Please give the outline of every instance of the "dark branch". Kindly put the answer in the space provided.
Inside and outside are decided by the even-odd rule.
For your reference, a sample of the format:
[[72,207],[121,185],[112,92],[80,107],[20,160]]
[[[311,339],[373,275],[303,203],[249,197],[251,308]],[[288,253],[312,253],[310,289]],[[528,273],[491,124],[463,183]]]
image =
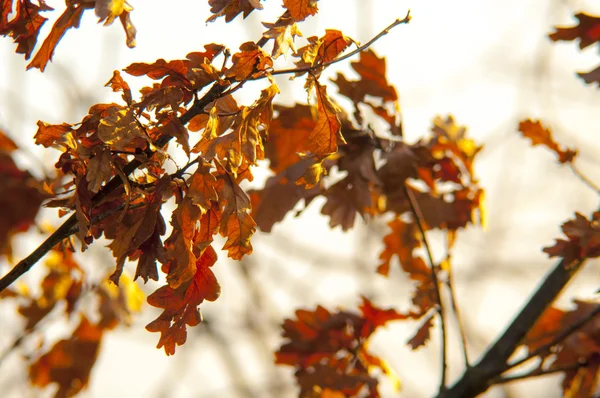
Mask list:
[[542,314],[558,296],[563,289],[581,267],[585,259],[568,261],[563,258],[547,276],[521,311],[514,319],[505,331],[487,351],[479,362],[467,370],[455,384],[446,391],[438,395],[438,398],[465,398],[474,397],[483,392],[490,386],[493,380],[507,369],[507,361],[513,353],[525,335],[533,326]]

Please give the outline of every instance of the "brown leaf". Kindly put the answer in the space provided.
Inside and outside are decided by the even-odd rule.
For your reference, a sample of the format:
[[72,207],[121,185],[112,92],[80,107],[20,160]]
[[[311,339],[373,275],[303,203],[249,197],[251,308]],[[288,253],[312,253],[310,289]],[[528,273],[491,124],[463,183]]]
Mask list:
[[113,173],[112,156],[110,150],[103,146],[99,145],[93,148],[93,157],[89,160],[88,167],[88,171],[86,175],[86,179],[88,182],[88,190],[95,193],[99,191],[103,183],[108,181],[112,177]]
[[416,333],[407,343],[413,350],[425,345],[430,338],[430,330],[433,325],[433,317],[434,313],[432,313],[426,317],[422,324],[419,328]]
[[14,150],[17,149],[17,146],[13,140],[9,137],[1,130],[0,131],[0,150],[1,152],[10,153]]
[[33,59],[27,67],[27,69],[38,68],[42,72],[44,71],[47,64],[52,58],[55,49],[58,43],[62,38],[68,29],[73,28],[78,28],[84,11],[89,8],[88,5],[80,4],[81,5],[69,6],[55,23],[52,29]]
[[578,151],[563,147],[553,140],[552,134],[549,129],[544,127],[540,121],[525,120],[519,123],[519,130],[523,135],[525,137],[531,139],[533,145],[541,145],[545,146],[554,152],[558,157],[560,163],[572,162],[577,154]]
[[283,6],[288,9],[292,17],[296,22],[300,22],[304,20],[309,16],[314,15],[318,12],[317,0],[283,0]]
[[583,72],[578,72],[577,75],[584,80],[584,82],[591,85],[595,83],[598,83],[598,87],[600,88],[600,66],[598,66],[598,67],[589,72],[585,73]]
[[600,40],[600,18],[583,13],[579,13],[574,16],[580,22],[575,26],[565,28],[563,27],[555,27],[556,31],[549,35],[550,39],[554,41],[568,41],[579,40],[579,46],[581,50],[591,45]]
[[101,119],[98,126],[98,137],[105,143],[118,150],[124,150],[136,139],[140,139],[147,140],[147,137],[139,126],[133,110],[129,108],[110,107],[107,111],[107,116]]
[[133,101],[131,91],[128,83],[123,80],[118,70],[113,71],[113,77],[106,83],[105,87],[110,86],[114,92],[123,92],[122,97],[125,102],[131,107]]
[[242,12],[244,20],[254,9],[262,10],[263,6],[260,4],[260,0],[209,0],[209,4],[211,7],[211,11],[214,15],[208,18],[206,22],[213,22],[220,17],[225,17],[225,21],[228,23],[237,17]]
[[39,2],[39,5],[31,2],[31,0],[24,0],[17,2],[13,10],[14,14],[10,22],[8,18],[11,14],[8,10],[12,9],[13,1],[5,0],[2,6],[3,13],[0,17],[0,35],[6,36],[10,36],[17,45],[16,53],[25,54],[25,59],[29,59],[37,43],[38,36],[42,27],[48,19],[42,16],[38,13],[45,11],[54,10],[43,2]]
[[344,145],[345,141],[341,134],[341,124],[338,117],[339,108],[333,103],[327,94],[326,86],[317,84],[318,118],[315,126],[308,138],[308,150],[317,156],[325,156],[336,152],[339,143]]
[[241,51],[234,54],[232,58],[232,66],[225,71],[225,75],[230,78],[234,77],[238,81],[244,80],[251,77],[255,77],[264,74],[265,71],[272,69],[273,65],[273,59],[267,54],[254,42],[245,42],[240,47]]
[[54,397],[71,397],[75,395],[87,386],[92,368],[96,361],[103,334],[103,329],[91,323],[82,315],[81,321],[71,338],[62,340],[55,344],[49,352],[43,355],[29,366],[29,377],[32,384],[39,387],[44,387],[52,383],[58,384],[58,390]]
[[264,22],[262,23],[268,30],[262,34],[264,38],[273,39],[273,44],[272,57],[275,59],[283,54],[286,59],[290,48],[294,54],[296,50],[294,44],[294,40],[296,36],[303,36],[293,19],[289,17],[283,17],[274,23],[270,23]]

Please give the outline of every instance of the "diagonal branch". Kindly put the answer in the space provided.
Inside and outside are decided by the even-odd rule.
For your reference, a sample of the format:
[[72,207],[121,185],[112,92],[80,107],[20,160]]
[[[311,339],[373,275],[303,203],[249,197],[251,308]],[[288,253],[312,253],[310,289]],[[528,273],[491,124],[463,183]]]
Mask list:
[[506,362],[513,353],[525,335],[533,326],[547,307],[557,298],[560,293],[585,262],[585,259],[567,260],[563,258],[546,277],[520,312],[513,320],[504,332],[488,350],[477,364],[467,370],[456,383],[445,392],[438,394],[438,398],[465,398],[474,397],[488,389],[494,379],[507,369]]
[[533,351],[526,356],[518,360],[512,362],[507,365],[505,371],[513,368],[533,358],[541,355],[550,350],[554,346],[560,343],[572,334],[579,330],[587,323],[599,314],[600,314],[600,306],[598,306],[584,317],[577,321],[571,324],[549,342]]
[[407,198],[416,223],[420,232],[423,243],[427,253],[429,262],[430,264],[432,280],[435,287],[437,306],[436,310],[440,319],[441,328],[442,362],[441,379],[439,389],[440,393],[446,390],[447,357],[447,338],[445,317],[439,285],[439,280],[437,274],[437,268],[434,262],[432,254],[423,225],[424,217],[414,195],[405,182],[403,186],[404,193]]

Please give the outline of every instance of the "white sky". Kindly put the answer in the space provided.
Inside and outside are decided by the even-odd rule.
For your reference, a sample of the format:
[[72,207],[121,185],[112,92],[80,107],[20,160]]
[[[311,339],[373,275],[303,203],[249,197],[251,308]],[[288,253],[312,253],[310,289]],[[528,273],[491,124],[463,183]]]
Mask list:
[[[600,178],[598,163],[600,120],[598,89],[583,84],[574,71],[589,71],[600,63],[597,46],[580,53],[575,43],[552,44],[546,36],[555,24],[573,25],[571,15],[580,10],[600,15],[600,3],[592,1],[493,0],[489,1],[349,1],[321,0],[319,15],[299,26],[305,36],[322,35],[326,28],[334,28],[363,43],[411,8],[412,23],[397,27],[373,46],[378,55],[387,57],[389,81],[395,85],[400,95],[406,138],[413,141],[429,130],[433,116],[453,114],[485,148],[475,169],[488,193],[489,230],[473,228],[461,234],[454,256],[458,295],[472,340],[471,353],[477,356],[520,307],[551,263],[540,250],[559,235],[559,225],[576,211],[587,214],[597,206],[599,200],[542,148],[532,148],[515,132],[520,118],[539,118],[554,128],[557,140],[580,150],[580,168],[592,178]],[[97,25],[91,12],[84,16],[81,29],[68,31],[43,75],[37,69],[25,72],[26,62],[14,52],[14,45],[7,39],[0,40],[0,125],[20,144],[51,168],[59,152],[32,146],[37,119],[52,123],[79,122],[93,103],[120,99],[104,86],[114,71],[135,62],[152,62],[158,58],[179,59],[211,42],[223,43],[235,51],[242,42],[259,39],[262,28],[260,21],[273,22],[282,11],[275,0],[266,1],[265,10],[227,24],[222,20],[206,26],[209,8],[206,1],[130,0],[135,9],[131,17],[138,30],[137,48],[128,50],[120,23],[107,28]],[[379,224],[369,230],[361,224],[350,234],[328,229],[328,220],[318,215],[323,202],[317,202],[299,219],[288,218],[269,235],[258,233],[253,242],[255,252],[249,261],[255,279],[265,286],[264,298],[280,319],[291,315],[294,307],[320,304],[355,307],[360,293],[372,292],[382,306],[407,305],[411,287],[397,270],[389,280],[356,270],[363,265],[374,273],[385,229]],[[187,397],[234,396],[217,343],[206,336],[189,332],[188,342],[170,359],[154,347],[159,335],[146,332],[142,327],[158,313],[148,307],[131,328],[108,335],[85,397]],[[270,357],[259,353],[254,336],[226,327],[239,322],[250,296],[234,262],[220,261],[215,268],[224,292],[218,302],[202,305],[204,315],[218,320],[215,327],[240,362],[250,386],[270,381]],[[385,357],[402,379],[405,397],[431,396],[435,392],[439,370],[437,334],[427,348],[412,352],[403,344],[417,328],[413,325],[393,325],[376,337],[371,348]],[[10,386],[9,396],[38,396],[40,392],[26,387],[26,373],[4,371],[24,366],[16,354],[0,365],[0,387]],[[515,396],[546,397],[557,388],[557,378],[516,384],[508,388]],[[567,294],[590,298],[598,287],[598,278],[588,265],[588,273],[576,280]],[[282,103],[304,102],[303,80],[291,82],[279,77]],[[11,310],[0,305],[2,341],[12,342],[20,328],[5,321]],[[80,258],[111,267],[114,261],[100,244]],[[28,253],[42,237],[28,236],[15,242],[17,258]],[[264,321],[271,350],[281,342],[268,324],[269,315],[256,311],[255,320]],[[461,373],[461,356],[455,345],[451,353],[451,377]],[[37,161],[25,153],[18,160],[36,173]],[[239,101],[248,105],[257,91],[240,91]],[[348,62],[330,68],[329,77],[340,71],[348,73]],[[145,79],[129,77],[132,88],[149,83]],[[52,212],[44,212],[39,221],[57,221]],[[490,398],[504,396],[500,389],[489,393]],[[62,1],[48,1],[59,10]],[[346,264],[353,264],[350,272],[342,269]],[[51,21],[43,30],[42,38],[51,26]],[[292,282],[280,285],[280,277]],[[290,378],[290,371],[279,375]]]

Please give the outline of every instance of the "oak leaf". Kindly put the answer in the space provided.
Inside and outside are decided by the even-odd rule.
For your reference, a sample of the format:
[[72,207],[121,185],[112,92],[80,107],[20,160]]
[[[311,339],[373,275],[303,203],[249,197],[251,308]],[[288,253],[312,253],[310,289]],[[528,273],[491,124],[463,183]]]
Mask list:
[[247,42],[240,45],[240,52],[235,53],[232,58],[232,66],[225,71],[225,75],[236,80],[240,81],[263,74],[273,68],[273,60],[269,55],[265,53],[263,49],[253,42]]
[[55,49],[58,43],[62,38],[68,29],[73,28],[78,28],[84,11],[90,7],[85,4],[81,4],[69,6],[54,24],[48,36],[45,40],[33,59],[27,67],[27,69],[38,68],[42,72],[44,71],[47,64],[52,58]]
[[569,261],[586,258],[592,258],[600,256],[600,229],[599,225],[600,217],[600,212],[595,212],[589,220],[584,216],[576,212],[575,218],[564,223],[561,228],[568,240],[557,239],[554,245],[543,249],[550,257],[559,256],[564,258]]
[[579,13],[574,16],[579,22],[576,26],[568,27],[556,27],[554,32],[548,35],[552,41],[568,41],[579,40],[579,46],[581,50],[591,45],[600,40],[600,17],[597,17],[583,13]]
[[[38,4],[34,4],[31,0],[24,0],[17,2],[13,13],[11,13],[12,6],[13,1],[7,1],[5,0],[2,5],[2,12],[0,16],[0,35],[6,36],[10,36],[17,45],[16,53],[25,54],[25,59],[29,59],[36,45],[39,34],[42,27],[47,20],[47,18],[41,16],[39,12],[54,10],[43,1]],[[11,14],[14,16],[9,20]]]
[[316,83],[316,89],[318,108],[318,117],[316,125],[309,135],[307,149],[313,154],[317,156],[324,156],[337,152],[338,144],[344,144],[345,140],[341,134],[341,124],[338,115],[339,109],[332,101],[327,94],[327,87]]
[[577,75],[584,80],[585,83],[590,84],[598,83],[598,87],[600,88],[600,66],[598,66],[598,67],[589,72],[578,72]]
[[123,80],[118,70],[113,71],[113,76],[105,85],[105,87],[110,86],[114,92],[122,92],[122,96],[123,100],[127,103],[127,105],[131,106],[133,101],[132,98],[131,90],[127,82]]
[[98,137],[105,143],[118,150],[123,150],[130,146],[134,140],[139,139],[147,140],[148,139],[139,125],[132,109],[128,108],[111,107],[107,109],[107,115],[100,120],[98,127]]
[[58,384],[58,390],[54,397],[71,397],[87,387],[91,371],[96,361],[103,335],[103,329],[95,325],[82,316],[80,323],[71,338],[57,342],[50,351],[43,355],[29,366],[29,377],[32,384],[40,387],[44,387],[52,383]]
[[560,163],[572,162],[577,155],[577,151],[567,148],[565,148],[557,143],[553,138],[550,129],[544,127],[540,121],[525,120],[519,123],[519,130],[523,135],[525,137],[531,139],[533,145],[541,145],[545,146],[554,152],[558,157]]
[[286,59],[290,48],[295,54],[296,48],[295,50],[294,39],[298,36],[302,36],[302,34],[294,21],[291,17],[283,17],[274,23],[263,22],[262,25],[269,29],[263,33],[263,37],[273,39],[273,48],[271,56],[275,59],[283,54]]
[[213,22],[220,17],[224,17],[227,23],[233,20],[242,12],[244,20],[254,9],[262,10],[263,6],[260,4],[260,0],[209,0],[209,4],[211,7],[210,11],[214,14],[208,18],[206,22]]
[[220,296],[220,287],[210,267],[214,265],[217,259],[217,255],[212,246],[208,246],[201,256],[196,260],[196,271],[192,279],[175,289],[167,285],[160,288],[149,296],[147,300],[150,305],[164,309],[161,315],[155,320],[149,323],[146,327],[148,331],[161,333],[157,348],[164,347],[166,355],[174,355],[176,345],[183,345],[187,337],[186,326],[196,326],[201,322],[202,317],[198,307],[204,300],[213,301]]
[[283,6],[289,10],[291,16],[296,22],[300,22],[304,20],[309,16],[315,15],[318,11],[317,0],[283,0]]

